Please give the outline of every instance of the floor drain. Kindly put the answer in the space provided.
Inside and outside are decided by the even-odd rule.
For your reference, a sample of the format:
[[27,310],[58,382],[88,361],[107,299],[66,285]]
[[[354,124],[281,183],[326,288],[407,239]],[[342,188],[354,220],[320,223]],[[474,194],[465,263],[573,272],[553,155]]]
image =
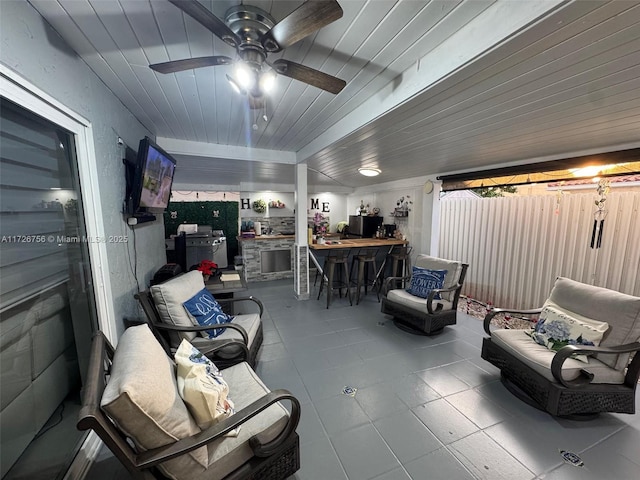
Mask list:
[[342,390],[342,394],[347,395],[353,397],[355,397],[357,390],[357,388],[350,386],[345,386]]
[[565,462],[577,467],[582,467],[585,465],[584,464],[581,458],[576,454],[572,452],[561,450],[560,449],[560,453],[562,457]]

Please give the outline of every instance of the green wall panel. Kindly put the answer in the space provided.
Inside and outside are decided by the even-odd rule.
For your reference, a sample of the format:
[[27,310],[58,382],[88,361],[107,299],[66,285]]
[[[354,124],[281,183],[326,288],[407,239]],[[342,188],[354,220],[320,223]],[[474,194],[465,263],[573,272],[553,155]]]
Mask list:
[[237,238],[238,234],[239,212],[239,202],[213,201],[202,201],[200,202],[170,202],[168,207],[164,214],[165,238],[169,238],[170,235],[176,235],[178,225],[183,223],[205,225],[209,225],[215,230],[223,230],[227,240],[228,258],[230,265],[233,265],[234,256],[238,255],[238,245]]

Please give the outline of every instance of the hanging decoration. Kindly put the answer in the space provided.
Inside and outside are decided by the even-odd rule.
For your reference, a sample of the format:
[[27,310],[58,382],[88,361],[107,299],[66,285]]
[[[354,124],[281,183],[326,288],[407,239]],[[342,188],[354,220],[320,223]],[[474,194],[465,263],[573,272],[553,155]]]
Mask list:
[[560,208],[562,197],[564,193],[564,191],[560,188],[559,188],[556,193],[556,203],[555,214],[558,215],[560,214]]
[[267,208],[267,205],[265,201],[261,199],[257,199],[259,200],[254,201],[252,205],[253,209],[256,213],[265,213]]
[[606,179],[599,179],[596,191],[599,198],[595,200],[596,210],[594,214],[594,220],[590,246],[593,250],[595,248],[597,249],[601,247],[604,226],[604,222],[607,212],[605,203],[610,189],[610,182]]

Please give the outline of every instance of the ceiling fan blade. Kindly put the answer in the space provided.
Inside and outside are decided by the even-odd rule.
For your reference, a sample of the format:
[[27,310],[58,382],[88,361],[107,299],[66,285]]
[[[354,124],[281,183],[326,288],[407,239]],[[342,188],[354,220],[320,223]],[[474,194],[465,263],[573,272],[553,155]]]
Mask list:
[[334,94],[338,94],[346,85],[345,81],[336,77],[327,74],[315,69],[293,62],[281,59],[277,59],[271,66],[280,74],[299,81],[309,84]]
[[229,57],[223,56],[209,56],[205,57],[200,57],[154,64],[149,66],[154,71],[165,74],[170,73],[204,67],[220,65],[226,65],[231,64],[233,60]]
[[314,32],[342,17],[343,11],[337,1],[333,0],[308,0],[286,17],[275,25],[272,29],[265,33],[261,39],[261,43],[266,50],[270,52],[277,52],[299,41]]
[[236,34],[221,20],[205,7],[196,0],[168,0],[185,13],[197,21],[226,43],[236,48],[240,45],[240,40]]

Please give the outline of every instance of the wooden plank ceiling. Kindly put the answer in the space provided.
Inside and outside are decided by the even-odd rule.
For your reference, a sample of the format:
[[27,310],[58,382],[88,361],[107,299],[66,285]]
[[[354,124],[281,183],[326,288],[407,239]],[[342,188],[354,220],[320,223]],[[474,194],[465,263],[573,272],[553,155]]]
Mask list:
[[[178,158],[177,185],[225,186],[293,184],[294,174],[292,164],[251,157],[252,149],[295,152],[297,160],[309,162],[309,183],[317,188],[350,189],[375,183],[510,164],[538,158],[545,160],[584,153],[640,146],[640,1],[597,1],[497,2],[490,0],[375,1],[340,0],[345,16],[281,52],[269,55],[269,62],[282,57],[342,78],[348,86],[337,96],[279,75],[276,92],[268,100],[265,122],[260,111],[249,111],[243,98],[233,92],[225,77],[231,66],[217,66],[164,75],[150,71],[148,64],[199,56],[218,55],[236,56],[234,50],[166,0],[28,0],[131,111]],[[279,21],[300,5],[301,1],[249,0]],[[194,156],[171,148],[171,139],[209,145],[211,154]],[[240,2],[228,0],[207,0],[201,2],[222,20],[227,9]],[[243,159],[221,156],[218,147],[231,145],[245,148],[248,152]],[[518,15],[514,3],[521,12],[529,9],[533,20],[507,30],[510,17]],[[383,174],[371,180],[356,173],[359,166],[376,166]],[[503,27],[506,38],[490,39],[493,32]]]

